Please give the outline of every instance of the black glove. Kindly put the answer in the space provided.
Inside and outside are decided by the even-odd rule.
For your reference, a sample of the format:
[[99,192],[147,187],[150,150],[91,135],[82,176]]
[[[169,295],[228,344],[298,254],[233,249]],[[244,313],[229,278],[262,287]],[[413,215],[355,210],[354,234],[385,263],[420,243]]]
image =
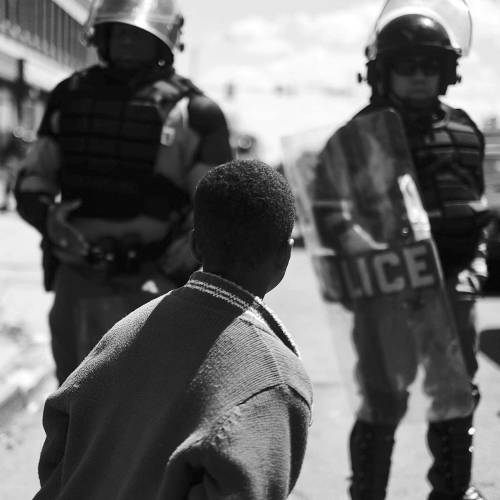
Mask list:
[[68,221],[70,215],[75,209],[79,207],[81,202],[78,200],[73,200],[51,205],[48,210],[46,231],[49,240],[52,245],[52,251],[57,257],[62,262],[75,264],[80,263],[85,259],[89,251],[89,243],[80,231]]
[[17,210],[20,216],[39,231],[42,235],[46,235],[46,225],[49,207],[53,203],[53,199],[47,194],[39,192],[23,192],[16,190],[14,191],[17,205]]

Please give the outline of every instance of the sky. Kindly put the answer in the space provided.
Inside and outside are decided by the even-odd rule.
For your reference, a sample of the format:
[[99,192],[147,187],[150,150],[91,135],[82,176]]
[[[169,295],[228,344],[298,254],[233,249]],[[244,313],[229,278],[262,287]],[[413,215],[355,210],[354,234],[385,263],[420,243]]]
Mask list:
[[[370,92],[366,84],[357,82],[357,73],[364,73],[364,48],[376,18],[385,1],[380,0],[254,0],[247,2],[236,0],[179,0],[186,20],[184,39],[187,51],[178,59],[177,69],[189,76],[221,104],[233,123],[261,136],[271,156],[279,154],[279,137],[303,130],[330,124],[336,127],[365,104]],[[469,56],[461,60],[460,71],[462,83],[450,88],[444,101],[467,110],[480,126],[491,116],[500,117],[500,39],[498,27],[500,23],[500,0],[469,0],[473,21],[473,45]],[[224,92],[230,82],[235,85],[236,92],[230,100]],[[273,91],[278,87],[293,90],[292,95],[278,95]]]

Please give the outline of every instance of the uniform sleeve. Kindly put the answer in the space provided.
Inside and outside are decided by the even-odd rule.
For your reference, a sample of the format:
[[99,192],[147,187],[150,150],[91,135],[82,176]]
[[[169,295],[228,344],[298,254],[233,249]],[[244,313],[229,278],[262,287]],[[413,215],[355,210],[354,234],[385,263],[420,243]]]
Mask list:
[[38,132],[38,139],[29,149],[27,154],[21,163],[20,169],[15,188],[15,194],[17,205],[17,209],[22,218],[43,233],[49,204],[53,201],[59,191],[59,172],[61,160],[59,147],[57,142],[58,124],[58,110],[68,81],[64,81],[55,88],[49,96],[46,108]]
[[304,399],[288,386],[280,386],[261,392],[224,415],[209,431],[193,444],[177,451],[168,464],[166,478],[158,500],[190,499],[195,500],[280,500],[288,497],[298,478],[303,461],[310,422],[310,408]]
[[53,137],[57,136],[58,130],[57,124],[54,121],[53,117],[58,110],[70,85],[71,79],[66,79],[59,83],[50,93],[48,97],[44,113],[38,129],[38,137],[50,136]]
[[221,109],[215,102],[204,95],[197,95],[191,101],[188,107],[189,119],[189,125],[196,132],[199,137],[199,141],[193,165],[187,176],[187,185],[189,193],[193,194],[197,184],[210,168],[232,160],[232,153],[230,145],[228,125],[225,117]]
[[473,282],[471,288],[474,293],[480,293],[483,285],[488,276],[487,257],[487,241],[488,237],[487,232],[487,227],[490,220],[490,213],[487,206],[487,202],[484,196],[485,189],[484,172],[484,168],[483,164],[485,153],[485,142],[484,135],[471,117],[463,109],[455,109],[454,112],[457,118],[464,123],[474,128],[478,139],[480,143],[480,170],[475,177],[476,181],[476,188],[478,192],[485,204],[484,214],[478,214],[477,224],[481,227],[476,248],[476,253],[469,266],[464,273],[471,278]]
[[189,125],[200,134],[200,142],[197,155],[195,160],[212,166],[221,164],[231,160],[232,156],[229,139],[229,131],[225,116],[219,106],[212,100],[203,94],[192,98],[188,107],[189,119]]
[[44,191],[52,193],[57,189],[57,182],[58,172],[60,165],[60,153],[57,139],[59,132],[59,109],[67,93],[71,79],[66,79],[57,85],[49,95],[44,113],[38,131],[38,139],[30,149],[22,166],[23,173],[22,184],[22,191]]
[[484,169],[483,164],[485,153],[485,142],[484,135],[472,118],[463,110],[458,108],[453,110],[453,114],[456,119],[469,126],[473,128],[480,143],[480,162],[481,168],[479,172],[477,172],[476,179],[476,188],[481,196],[484,194]]

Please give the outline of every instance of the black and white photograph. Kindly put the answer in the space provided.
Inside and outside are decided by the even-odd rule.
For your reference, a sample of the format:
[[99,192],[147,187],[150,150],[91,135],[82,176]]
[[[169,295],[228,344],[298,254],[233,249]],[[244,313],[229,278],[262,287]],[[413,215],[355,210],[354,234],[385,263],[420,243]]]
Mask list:
[[0,500],[500,500],[500,0],[212,0],[0,0]]

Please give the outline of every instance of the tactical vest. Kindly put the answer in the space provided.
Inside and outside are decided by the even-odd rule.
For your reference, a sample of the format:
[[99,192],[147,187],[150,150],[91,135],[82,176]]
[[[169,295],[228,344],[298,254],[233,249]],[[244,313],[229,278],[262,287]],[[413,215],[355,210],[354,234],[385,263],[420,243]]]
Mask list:
[[481,133],[465,113],[443,105],[444,118],[433,123],[431,127],[424,132],[414,132],[410,128],[408,132],[409,143],[416,169],[420,192],[424,205],[429,215],[432,231],[444,268],[464,267],[473,259],[482,235],[482,231],[487,221],[487,210],[483,199],[484,183],[482,165],[484,143]]
[[[116,219],[126,219],[144,213],[166,220],[172,211],[188,204],[188,195],[162,176],[155,174],[154,167],[165,124],[165,107],[169,111],[183,98],[192,93],[193,88],[186,85],[178,85],[172,80],[159,79],[141,86],[128,85],[112,77],[109,70],[95,67],[74,76],[60,108],[58,134],[62,157],[60,176],[62,200],[81,199],[81,205],[76,214],[80,216]],[[183,127],[187,126],[180,120],[174,126]],[[181,134],[172,134],[176,139]]]

